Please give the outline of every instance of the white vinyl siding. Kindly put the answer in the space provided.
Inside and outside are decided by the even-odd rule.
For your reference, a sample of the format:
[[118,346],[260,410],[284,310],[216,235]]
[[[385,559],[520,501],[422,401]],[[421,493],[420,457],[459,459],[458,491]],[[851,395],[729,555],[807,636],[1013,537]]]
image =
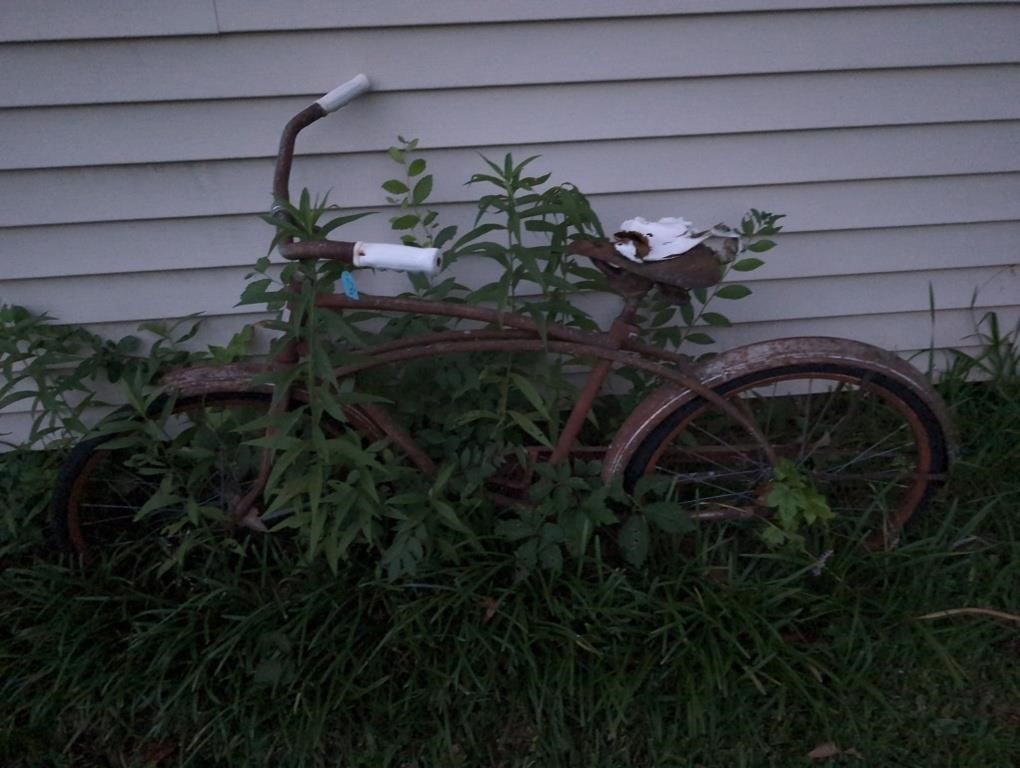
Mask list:
[[[260,314],[236,303],[247,267],[264,254],[272,232],[255,215],[269,206],[272,165],[280,130],[292,113],[359,71],[373,79],[373,92],[300,136],[293,187],[325,191],[341,206],[384,211],[347,228],[352,239],[390,239],[381,182],[398,172],[384,151],[401,134],[420,138],[436,182],[433,199],[445,219],[466,225],[473,217],[466,179],[480,168],[479,155],[543,156],[534,165],[587,191],[608,228],[631,216],[682,215],[698,222],[735,221],[750,206],[786,213],[786,230],[762,269],[745,277],[754,294],[720,308],[739,324],[721,335],[726,345],[801,334],[839,335],[873,342],[910,356],[931,347],[967,347],[977,319],[991,310],[1012,326],[1020,312],[1020,4],[859,0],[436,0],[380,0],[376,3],[108,0],[80,4],[41,0],[0,7],[0,302],[17,303],[114,336],[132,332],[141,321],[209,313],[207,338],[220,339]],[[368,290],[391,290],[402,278],[368,274],[358,280]],[[491,277],[484,264],[467,264],[461,275],[470,284]],[[585,305],[603,318],[613,310],[611,301],[588,298]],[[25,420],[13,412],[0,419],[0,433]]]

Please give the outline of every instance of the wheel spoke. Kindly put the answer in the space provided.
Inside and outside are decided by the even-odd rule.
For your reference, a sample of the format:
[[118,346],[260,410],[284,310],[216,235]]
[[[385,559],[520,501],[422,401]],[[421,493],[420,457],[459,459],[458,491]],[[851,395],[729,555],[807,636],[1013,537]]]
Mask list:
[[[828,363],[821,365],[806,364],[761,371],[720,387],[717,392],[738,405],[764,436],[777,457],[791,459],[808,482],[830,500],[830,506],[863,530],[882,532],[905,521],[945,471],[944,437],[923,399],[902,384],[871,371],[847,365]],[[624,476],[632,482],[644,474],[659,474],[671,480],[671,498],[686,504],[692,517],[723,518],[725,510],[757,505],[770,488],[771,466],[748,431],[701,398],[684,403],[636,449]]]

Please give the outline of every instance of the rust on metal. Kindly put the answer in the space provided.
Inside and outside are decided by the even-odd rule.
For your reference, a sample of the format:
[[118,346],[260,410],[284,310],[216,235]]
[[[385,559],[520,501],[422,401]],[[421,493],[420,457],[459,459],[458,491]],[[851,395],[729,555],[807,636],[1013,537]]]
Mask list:
[[270,392],[272,388],[267,385],[253,386],[252,378],[267,371],[264,365],[246,363],[231,363],[220,365],[208,365],[194,366],[169,372],[162,377],[161,385],[172,393],[192,396],[237,391]]
[[[412,437],[398,424],[393,420],[388,411],[376,403],[362,403],[353,407],[357,411],[364,414],[376,428],[380,429],[384,434],[388,438],[403,451],[406,456],[424,473],[431,476],[435,474],[436,467],[434,463],[414,441]],[[349,407],[344,407],[345,415]]]
[[[563,461],[570,453],[574,443],[593,405],[595,400],[611,371],[612,361],[608,359],[601,359],[592,366],[585,384],[579,393],[574,406],[562,431],[555,449],[549,460],[549,464],[556,465]],[[620,348],[626,338],[636,334],[638,329],[632,324],[637,310],[637,304],[628,302],[614,321],[607,335],[607,339],[614,348]]]
[[289,181],[293,158],[295,143],[297,135],[301,130],[327,114],[319,104],[314,103],[296,114],[288,123],[282,133],[274,173],[273,194],[275,201],[289,201]]
[[646,371],[666,381],[677,383],[703,397],[745,429],[773,464],[775,460],[774,452],[756,425],[731,403],[687,373],[643,358],[632,352],[571,342],[545,341],[538,339],[489,339],[485,340],[452,341],[423,345],[413,348],[398,349],[379,355],[370,355],[363,359],[335,369],[335,374],[339,380],[359,372],[395,363],[424,357],[479,352],[548,352],[581,358],[592,357],[608,360],[621,366]]
[[[891,352],[861,342],[831,337],[797,337],[757,343],[727,351],[697,367],[692,373],[705,387],[716,389],[726,382],[751,373],[781,366],[802,363],[844,363],[863,367],[902,383],[920,396],[938,420],[950,443],[955,442],[946,407],[940,396],[917,369]],[[608,476],[623,469],[633,452],[646,436],[674,410],[700,394],[693,390],[668,384],[652,394],[638,405],[622,426],[606,457],[605,471]]]
[[457,331],[446,331],[401,338],[371,347],[370,352],[374,355],[388,352],[399,349],[410,348],[437,342],[454,341],[505,339],[527,339],[534,338],[534,334],[524,331],[499,330],[495,329],[472,329]]
[[314,260],[319,259],[336,260],[349,264],[353,264],[356,243],[343,241],[321,240],[314,241],[288,242],[280,243],[279,250],[282,256],[290,260]]
[[[357,300],[341,294],[329,294],[316,299],[317,306],[338,311],[366,309],[376,311],[451,317],[493,325],[498,330],[484,329],[488,333],[512,333],[509,329],[529,332],[529,337],[539,337],[541,332],[537,324],[529,318],[513,314],[502,313],[492,309],[471,305],[438,303],[433,301],[404,297],[385,297],[362,293]],[[685,371],[693,371],[694,365],[689,356],[667,350],[641,342],[633,336],[627,336],[622,343],[622,348],[650,358],[659,359]],[[585,344],[597,347],[615,348],[604,333],[592,333],[550,322],[544,330],[548,338]],[[399,343],[403,346],[415,346],[429,343],[438,338],[436,334],[425,334]],[[371,354],[375,348],[365,349],[365,354]],[[452,331],[441,334],[456,334],[465,332]],[[513,338],[509,335],[498,338]]]

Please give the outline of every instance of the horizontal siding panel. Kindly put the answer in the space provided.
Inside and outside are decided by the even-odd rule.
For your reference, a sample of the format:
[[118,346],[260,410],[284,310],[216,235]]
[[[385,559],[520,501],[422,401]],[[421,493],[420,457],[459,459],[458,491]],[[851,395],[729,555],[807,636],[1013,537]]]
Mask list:
[[[243,314],[261,314],[264,308],[252,306],[236,306],[245,284],[246,268],[213,268],[201,270],[119,274],[115,275],[28,280],[4,283],[2,301],[27,307],[33,311],[44,311],[61,323],[86,324],[128,321],[134,322],[202,313],[216,315]],[[409,289],[410,285],[405,275],[396,272],[364,271],[358,274],[359,289],[367,293],[391,294]],[[61,296],[69,298],[65,305],[59,301]]]
[[[0,251],[5,255],[0,266],[0,281],[81,275],[252,265],[256,257],[265,253],[272,232],[266,224],[251,217],[223,217],[23,228],[0,230]],[[1020,222],[996,222],[974,224],[876,229],[861,228],[826,232],[782,232],[779,248],[766,255],[766,265],[754,273],[755,279],[765,279],[951,268],[961,266],[995,266],[1015,263],[1020,253]],[[341,237],[384,242],[396,238],[382,215],[353,224]],[[470,225],[470,211],[458,206],[456,221],[463,226]],[[102,248],[91,248],[88,259],[78,257],[88,243],[102,243]],[[620,217],[604,221],[609,230],[618,226]]]
[[218,28],[213,0],[93,0],[86,2],[69,2],[65,0],[32,0],[28,2],[7,0],[0,5],[0,42],[70,39],[215,34]]
[[[894,128],[849,129],[763,134],[529,146],[526,154],[541,154],[559,178],[571,180],[590,194],[794,183],[1020,171],[1020,124],[1011,122]],[[164,218],[253,211],[268,205],[272,163],[269,159],[56,170],[9,171],[0,174],[0,226],[92,221],[110,219]],[[331,199],[340,206],[359,207],[384,204],[380,183],[394,174],[396,167],[384,153],[307,157],[295,160],[292,189],[329,187],[331,180],[343,179],[343,186],[335,187]],[[482,165],[473,150],[425,151],[436,180],[433,196],[436,203],[470,201],[481,190],[465,187],[463,181]],[[484,153],[499,158],[503,149],[485,148]]]
[[[0,46],[0,104],[21,106],[203,99],[291,95],[296,85],[320,93],[363,70],[381,91],[394,90],[727,75],[734,74],[1010,63],[1020,62],[1020,6],[979,6],[967,7],[867,9],[757,14],[679,16],[637,19],[404,28],[134,40],[61,42]],[[526,50],[542,54],[513,56],[513,66],[493,51],[513,52]],[[427,62],[427,66],[409,66],[408,62]]]
[[[733,282],[746,282],[755,292],[751,299],[736,302],[720,301],[720,310],[736,322],[754,322],[802,318],[848,316],[857,314],[923,311],[929,309],[929,286],[937,309],[1002,306],[1015,302],[1020,293],[1019,267],[981,267],[906,273],[778,279],[761,281],[733,278]],[[234,307],[244,285],[245,269],[217,268],[213,269],[16,281],[4,284],[4,301],[37,310],[45,309],[61,321],[81,324],[185,316],[193,313],[228,314],[256,311],[249,307]],[[403,274],[388,272],[359,273],[359,288],[367,293],[389,293],[406,289],[408,284]],[[469,265],[458,273],[468,285],[479,284],[489,279],[486,261],[477,271]],[[74,296],[62,310],[54,296]]]
[[[740,322],[730,327],[704,327],[716,342],[711,345],[688,345],[684,352],[694,355],[709,351],[718,352],[744,345],[773,339],[803,336],[824,336],[853,339],[901,353],[909,353],[921,350],[972,347],[975,343],[975,334],[980,327],[986,313],[995,313],[1003,331],[1020,328],[1020,308],[1013,306],[988,307],[939,310],[934,320],[928,310],[826,317],[811,317]],[[586,310],[597,319],[601,327],[608,327],[619,308],[619,302],[588,295],[582,301]],[[720,301],[712,309],[728,314],[725,302]],[[753,295],[739,303],[757,301]]]
[[369,3],[338,3],[333,0],[291,0],[285,5],[270,3],[253,3],[248,0],[215,0],[221,29],[234,32],[268,30],[317,29],[328,27],[348,28],[421,24],[453,24],[515,21],[522,18],[541,20],[744,12],[755,11],[799,10],[898,5],[903,6],[977,3],[982,0],[913,0],[750,0],[629,0],[625,4],[615,0],[558,0],[554,4],[544,0],[446,0],[440,3],[424,3],[419,0],[409,0]]
[[995,175],[820,183],[807,185],[761,186],[756,188],[691,190],[628,196],[609,195],[595,200],[606,221],[624,220],[637,212],[650,219],[682,213],[693,221],[736,221],[749,206],[789,214],[785,224],[790,231],[855,230],[863,226],[879,228],[912,225],[1016,220],[1020,215],[1020,174],[999,174]]
[[180,0],[172,4],[155,0],[92,0],[88,3],[69,3],[64,0],[35,0],[31,3],[9,2],[0,7],[0,42],[159,36],[229,32],[308,29],[382,27],[427,24],[453,24],[514,21],[523,18],[538,20],[779,10],[801,10],[867,6],[961,4],[978,3],[984,0],[795,0],[631,0],[625,6],[615,0],[560,0],[554,4],[541,0],[446,0],[441,3],[423,3],[418,0],[390,0],[373,3],[338,3],[333,0],[291,0],[285,4],[244,0]]
[[985,266],[1007,266],[1020,262],[1020,222],[896,228],[871,230],[846,230],[835,232],[781,233],[776,239],[780,245],[763,256],[767,263],[752,274],[756,280],[917,271]]
[[849,317],[859,314],[879,314],[929,310],[933,296],[935,309],[962,309],[970,307],[996,307],[1011,304],[1020,294],[1020,273],[1016,267],[987,267],[923,272],[765,281],[749,284],[754,292],[750,298],[742,301],[720,303],[720,308],[733,322],[765,321],[822,317]]
[[[871,238],[872,247],[849,256],[843,268],[851,272],[859,261],[862,271],[891,271],[886,253],[891,252],[880,233],[869,234],[866,230],[897,228],[955,222],[939,258],[946,259],[959,252],[960,264],[999,264],[1002,253],[984,254],[1004,242],[1006,263],[1016,255],[1010,248],[1020,217],[1020,174],[993,175],[762,187],[593,196],[592,203],[608,229],[637,214],[651,219],[680,214],[696,222],[737,221],[750,206],[785,213],[784,247],[768,259],[771,265],[785,258],[785,238],[798,233],[822,233],[841,237],[842,246],[832,245],[834,254],[854,251],[855,237]],[[266,252],[270,238],[268,227],[251,215],[0,229],[0,279],[89,274],[152,268],[194,268],[247,265]],[[360,220],[334,237],[386,241],[394,239],[383,215]],[[440,221],[469,226],[474,217],[473,205],[439,205]],[[800,248],[796,268],[819,269],[818,240]],[[967,251],[965,243],[972,226],[976,253]],[[915,247],[911,236],[901,236],[899,248]],[[992,235],[980,235],[982,221],[995,227]],[[930,269],[953,265],[925,262]],[[6,287],[0,283],[0,301],[5,301]],[[832,270],[833,257],[823,269]]]
[[[850,338],[897,352],[908,352],[927,349],[931,346],[944,349],[971,346],[978,324],[985,311],[996,311],[1003,328],[1013,328],[1020,322],[1020,309],[1013,307],[993,307],[974,311],[965,309],[939,311],[934,321],[928,312],[863,315],[848,317],[816,318],[781,321],[744,323],[723,329],[710,329],[718,341],[718,348],[726,349],[776,338],[800,336],[824,336]],[[917,362],[923,369],[928,361],[922,356]]]
[[10,450],[27,440],[30,434],[33,418],[31,414],[24,412],[17,412],[7,413],[0,413],[0,453]]
[[[146,271],[253,265],[258,257],[266,254],[274,232],[268,225],[251,215],[161,220],[0,229],[0,280]],[[377,217],[373,227],[371,218],[358,223],[358,231],[349,235],[368,240],[380,239],[387,234],[388,226]],[[0,282],[0,297],[4,283]]]
[[[421,138],[423,147],[438,148],[721,134],[882,125],[1020,119],[1020,66],[1002,66],[699,78],[620,83],[599,83],[369,94],[337,118],[320,122],[302,134],[299,150],[305,154],[386,150],[399,134]],[[275,156],[282,124],[314,98],[307,97],[0,110],[0,131],[10,151],[0,158],[1,169],[41,168]],[[470,115],[485,111],[485,119],[448,120],[448,115]],[[577,121],[578,114],[598,117]]]

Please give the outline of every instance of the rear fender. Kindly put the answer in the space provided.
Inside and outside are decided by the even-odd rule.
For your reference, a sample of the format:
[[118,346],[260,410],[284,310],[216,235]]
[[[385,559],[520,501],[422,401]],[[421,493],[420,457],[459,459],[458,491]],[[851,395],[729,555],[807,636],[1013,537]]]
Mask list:
[[[797,337],[765,341],[730,350],[695,367],[693,373],[703,383],[713,389],[748,374],[782,366],[809,363],[848,364],[876,372],[915,390],[936,416],[951,445],[956,443],[946,408],[941,398],[924,375],[909,363],[887,350],[857,341],[830,337]],[[667,384],[651,394],[634,410],[621,427],[607,451],[603,466],[603,476],[605,480],[622,475],[633,454],[651,432],[676,409],[697,397],[694,392],[674,384]]]

